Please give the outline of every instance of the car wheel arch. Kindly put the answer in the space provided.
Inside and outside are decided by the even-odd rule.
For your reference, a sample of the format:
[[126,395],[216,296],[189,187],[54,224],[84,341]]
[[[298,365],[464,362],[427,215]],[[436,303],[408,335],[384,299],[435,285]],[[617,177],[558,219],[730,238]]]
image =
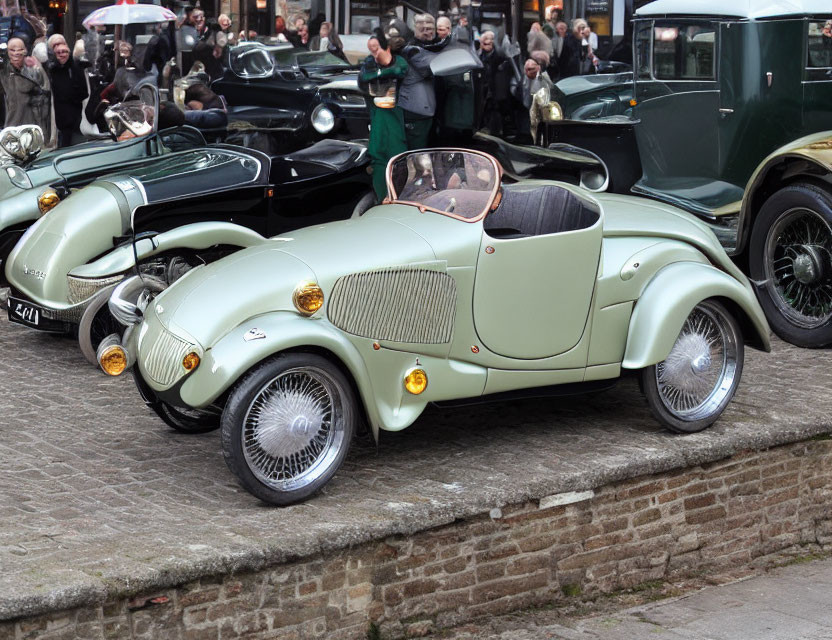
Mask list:
[[706,264],[681,262],[671,264],[660,270],[646,286],[634,307],[630,320],[622,365],[624,369],[640,369],[663,361],[670,352],[686,319],[696,305],[706,300],[714,299],[724,304],[739,322],[744,341],[753,347],[766,351],[770,349],[768,325],[751,289],[715,267]]
[[770,197],[783,188],[798,183],[807,183],[828,191],[832,194],[832,168],[815,159],[802,154],[786,153],[768,158],[754,174],[744,195],[741,210],[737,249],[740,254],[747,250],[751,234],[761,208]]
[[[374,408],[375,398],[366,364],[354,344],[325,325],[300,316],[290,311],[280,311],[244,320],[234,329],[218,340],[209,351],[213,366],[209,374],[214,390],[198,398],[195,406],[200,406],[220,400],[223,405],[231,390],[251,371],[267,360],[286,353],[308,353],[322,356],[338,367],[350,383],[358,404],[359,415],[370,427],[374,437],[377,441],[381,422]],[[252,347],[242,366],[235,366],[235,360],[239,363],[239,345],[244,342]],[[243,337],[255,327],[264,337],[249,340]],[[199,384],[194,387],[200,395],[207,392]],[[225,373],[220,381],[216,374],[221,371]],[[367,384],[359,384],[363,380]]]

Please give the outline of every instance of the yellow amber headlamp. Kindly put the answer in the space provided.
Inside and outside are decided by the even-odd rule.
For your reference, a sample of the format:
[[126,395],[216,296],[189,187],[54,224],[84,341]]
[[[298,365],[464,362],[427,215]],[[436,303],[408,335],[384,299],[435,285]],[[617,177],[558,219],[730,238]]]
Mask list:
[[428,383],[427,373],[422,368],[412,368],[406,374],[404,380],[405,389],[411,394],[418,395],[426,390]]
[[293,302],[297,310],[304,315],[310,316],[319,310],[323,305],[324,299],[324,295],[320,286],[315,283],[308,282],[299,284],[295,289],[293,295]]
[[60,198],[55,191],[50,190],[42,193],[38,198],[38,206],[42,216],[43,215],[53,208],[60,202]]
[[102,370],[107,374],[111,376],[120,376],[127,368],[128,359],[127,354],[123,347],[119,343],[108,347],[101,352],[99,356],[99,363]]

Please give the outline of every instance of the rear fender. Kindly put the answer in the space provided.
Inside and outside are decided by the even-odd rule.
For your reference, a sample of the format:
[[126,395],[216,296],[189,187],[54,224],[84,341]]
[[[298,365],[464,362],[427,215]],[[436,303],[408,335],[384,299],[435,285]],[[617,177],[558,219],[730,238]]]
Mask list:
[[[149,238],[143,238],[136,243],[136,252],[140,260],[162,253],[178,249],[202,250],[217,245],[228,245],[243,248],[258,245],[268,240],[264,237],[246,227],[226,222],[201,222],[180,227]],[[117,248],[96,260],[71,270],[70,275],[86,278],[96,278],[123,273],[134,266],[134,253],[132,244],[128,243]]]
[[676,262],[661,269],[647,285],[636,303],[630,322],[622,367],[628,369],[640,369],[660,362],[668,356],[687,317],[696,305],[706,299],[718,298],[728,302],[729,310],[738,315],[737,319],[745,331],[744,340],[765,351],[770,351],[769,327],[750,285],[747,280],[741,281],[707,264],[688,262]]

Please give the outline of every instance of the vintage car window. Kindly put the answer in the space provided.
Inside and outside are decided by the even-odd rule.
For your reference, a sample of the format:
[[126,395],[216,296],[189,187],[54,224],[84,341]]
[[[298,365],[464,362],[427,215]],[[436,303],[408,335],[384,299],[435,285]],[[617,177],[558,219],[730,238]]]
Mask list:
[[809,80],[832,80],[832,19],[819,21],[809,21],[808,26],[808,37],[807,70]]
[[652,43],[653,23],[652,22],[642,23],[638,25],[635,35],[636,57],[636,71],[638,79],[651,79],[651,71],[650,58]]
[[388,166],[388,185],[391,201],[415,205],[426,211],[430,211],[469,221],[481,219],[490,208],[499,190],[501,173],[499,166],[493,158],[484,154],[454,149],[443,149],[424,152],[409,152],[393,158]]
[[656,79],[667,80],[715,80],[715,41],[716,27],[715,23],[692,23],[661,21],[656,21],[654,25],[653,40],[653,74]]

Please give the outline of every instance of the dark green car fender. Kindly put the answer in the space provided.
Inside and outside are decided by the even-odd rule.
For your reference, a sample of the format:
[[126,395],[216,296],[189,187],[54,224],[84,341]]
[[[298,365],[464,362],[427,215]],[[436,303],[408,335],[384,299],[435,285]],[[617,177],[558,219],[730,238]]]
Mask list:
[[710,265],[694,262],[678,262],[669,265],[660,270],[646,286],[635,306],[630,322],[622,369],[640,369],[660,362],[668,356],[688,316],[696,305],[709,298],[720,298],[732,302],[728,311],[739,312],[737,319],[748,341],[764,351],[770,351],[769,327],[750,285],[745,285],[730,275]]

